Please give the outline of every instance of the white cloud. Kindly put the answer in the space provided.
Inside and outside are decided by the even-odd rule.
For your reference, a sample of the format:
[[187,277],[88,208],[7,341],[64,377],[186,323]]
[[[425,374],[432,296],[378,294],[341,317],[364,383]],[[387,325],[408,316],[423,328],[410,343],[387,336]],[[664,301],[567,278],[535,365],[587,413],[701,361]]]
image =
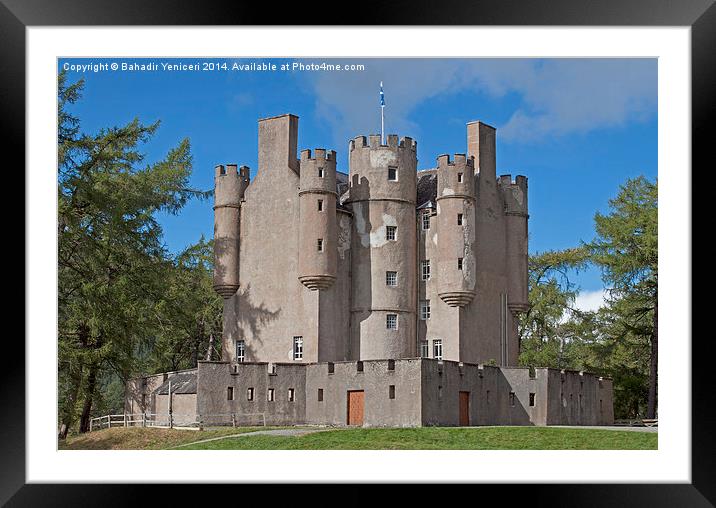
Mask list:
[[[330,124],[334,133],[334,140],[339,146],[355,135],[375,133],[379,130],[378,83],[382,80],[385,85],[387,131],[420,138],[420,126],[410,119],[414,109],[426,101],[444,95],[467,91],[481,92],[497,99],[513,92],[518,98],[518,105],[505,125],[497,125],[502,139],[514,142],[535,141],[548,137],[623,125],[629,121],[647,118],[656,111],[657,66],[655,61],[622,59],[560,59],[542,60],[512,59],[446,60],[434,59],[369,59],[360,61],[367,65],[364,72],[307,73],[306,78],[316,95],[316,115]],[[480,116],[480,111],[474,111],[466,104],[466,114],[475,119]],[[487,118],[481,118],[489,123],[495,124]]]
[[582,291],[576,296],[574,307],[582,311],[595,311],[606,304],[605,299],[608,295],[606,290],[600,289],[602,290],[586,291]]

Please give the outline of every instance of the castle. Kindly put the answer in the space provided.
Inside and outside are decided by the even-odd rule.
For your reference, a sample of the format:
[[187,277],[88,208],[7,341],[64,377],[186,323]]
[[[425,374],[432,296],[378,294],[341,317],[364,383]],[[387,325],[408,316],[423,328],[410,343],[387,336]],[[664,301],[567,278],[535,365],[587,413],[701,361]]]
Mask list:
[[481,122],[467,123],[467,154],[439,155],[435,168],[419,170],[415,140],[392,135],[359,136],[349,142],[349,174],[337,171],[336,152],[319,149],[298,151],[298,117],[291,114],[259,120],[258,169],[252,182],[247,167],[228,164],[215,167],[214,239],[215,257],[214,289],[224,298],[222,360],[199,362],[197,369],[140,378],[128,383],[125,410],[131,413],[144,412],[207,425],[247,422],[254,416],[269,424],[317,424],[370,426],[612,424],[612,380],[577,371],[517,367],[519,345],[517,329],[518,315],[528,309],[528,190],[525,176],[496,175],[495,129]]

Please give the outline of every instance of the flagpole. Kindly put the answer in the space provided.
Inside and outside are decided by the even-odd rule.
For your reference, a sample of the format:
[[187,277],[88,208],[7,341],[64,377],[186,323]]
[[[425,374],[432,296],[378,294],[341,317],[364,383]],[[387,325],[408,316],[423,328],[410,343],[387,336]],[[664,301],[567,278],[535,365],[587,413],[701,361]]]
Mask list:
[[381,144],[385,145],[384,128],[384,105],[382,105],[381,108]]
[[385,144],[384,125],[384,111],[385,103],[384,101],[383,84],[381,80],[380,85],[381,110],[381,144],[383,145]]

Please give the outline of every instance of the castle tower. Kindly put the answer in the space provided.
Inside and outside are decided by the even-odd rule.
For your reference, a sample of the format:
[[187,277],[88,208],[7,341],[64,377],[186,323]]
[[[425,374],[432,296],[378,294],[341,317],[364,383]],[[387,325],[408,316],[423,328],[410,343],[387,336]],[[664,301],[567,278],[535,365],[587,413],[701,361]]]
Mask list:
[[336,182],[336,152],[317,148],[312,159],[310,150],[302,150],[300,159],[299,224],[298,278],[302,284],[312,291],[329,288],[336,281],[337,261]]
[[229,298],[239,289],[239,250],[240,228],[240,207],[244,192],[249,183],[249,168],[243,165],[238,173],[236,164],[229,165],[217,165],[215,169],[214,190],[214,290],[225,299]]
[[505,205],[506,251],[506,268],[508,287],[508,307],[513,314],[526,311],[528,307],[528,226],[527,177],[520,175],[516,176],[515,181],[511,181],[511,175],[501,175],[499,182]]
[[438,296],[451,307],[463,307],[471,302],[475,296],[476,280],[476,262],[474,250],[475,236],[475,204],[474,161],[472,157],[468,158],[463,154],[456,154],[452,163],[448,154],[438,157],[437,210],[439,246],[437,264]]
[[386,359],[416,357],[416,259],[417,255],[415,205],[416,195],[416,142],[407,137],[399,140],[397,135],[387,135],[387,144],[381,145],[380,135],[372,135],[367,139],[361,135],[350,142],[350,186],[349,197],[346,201],[353,211],[353,226],[351,244],[352,299],[351,306],[351,344],[352,356],[357,359]]

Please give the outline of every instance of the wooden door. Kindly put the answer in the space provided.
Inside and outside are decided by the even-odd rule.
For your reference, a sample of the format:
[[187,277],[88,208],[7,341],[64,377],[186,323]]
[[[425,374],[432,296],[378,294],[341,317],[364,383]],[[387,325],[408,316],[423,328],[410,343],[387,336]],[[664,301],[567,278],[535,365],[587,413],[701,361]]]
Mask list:
[[347,421],[348,425],[362,426],[364,417],[364,391],[348,391],[348,395]]
[[466,391],[459,391],[459,426],[470,426],[470,421],[469,400],[470,392]]

